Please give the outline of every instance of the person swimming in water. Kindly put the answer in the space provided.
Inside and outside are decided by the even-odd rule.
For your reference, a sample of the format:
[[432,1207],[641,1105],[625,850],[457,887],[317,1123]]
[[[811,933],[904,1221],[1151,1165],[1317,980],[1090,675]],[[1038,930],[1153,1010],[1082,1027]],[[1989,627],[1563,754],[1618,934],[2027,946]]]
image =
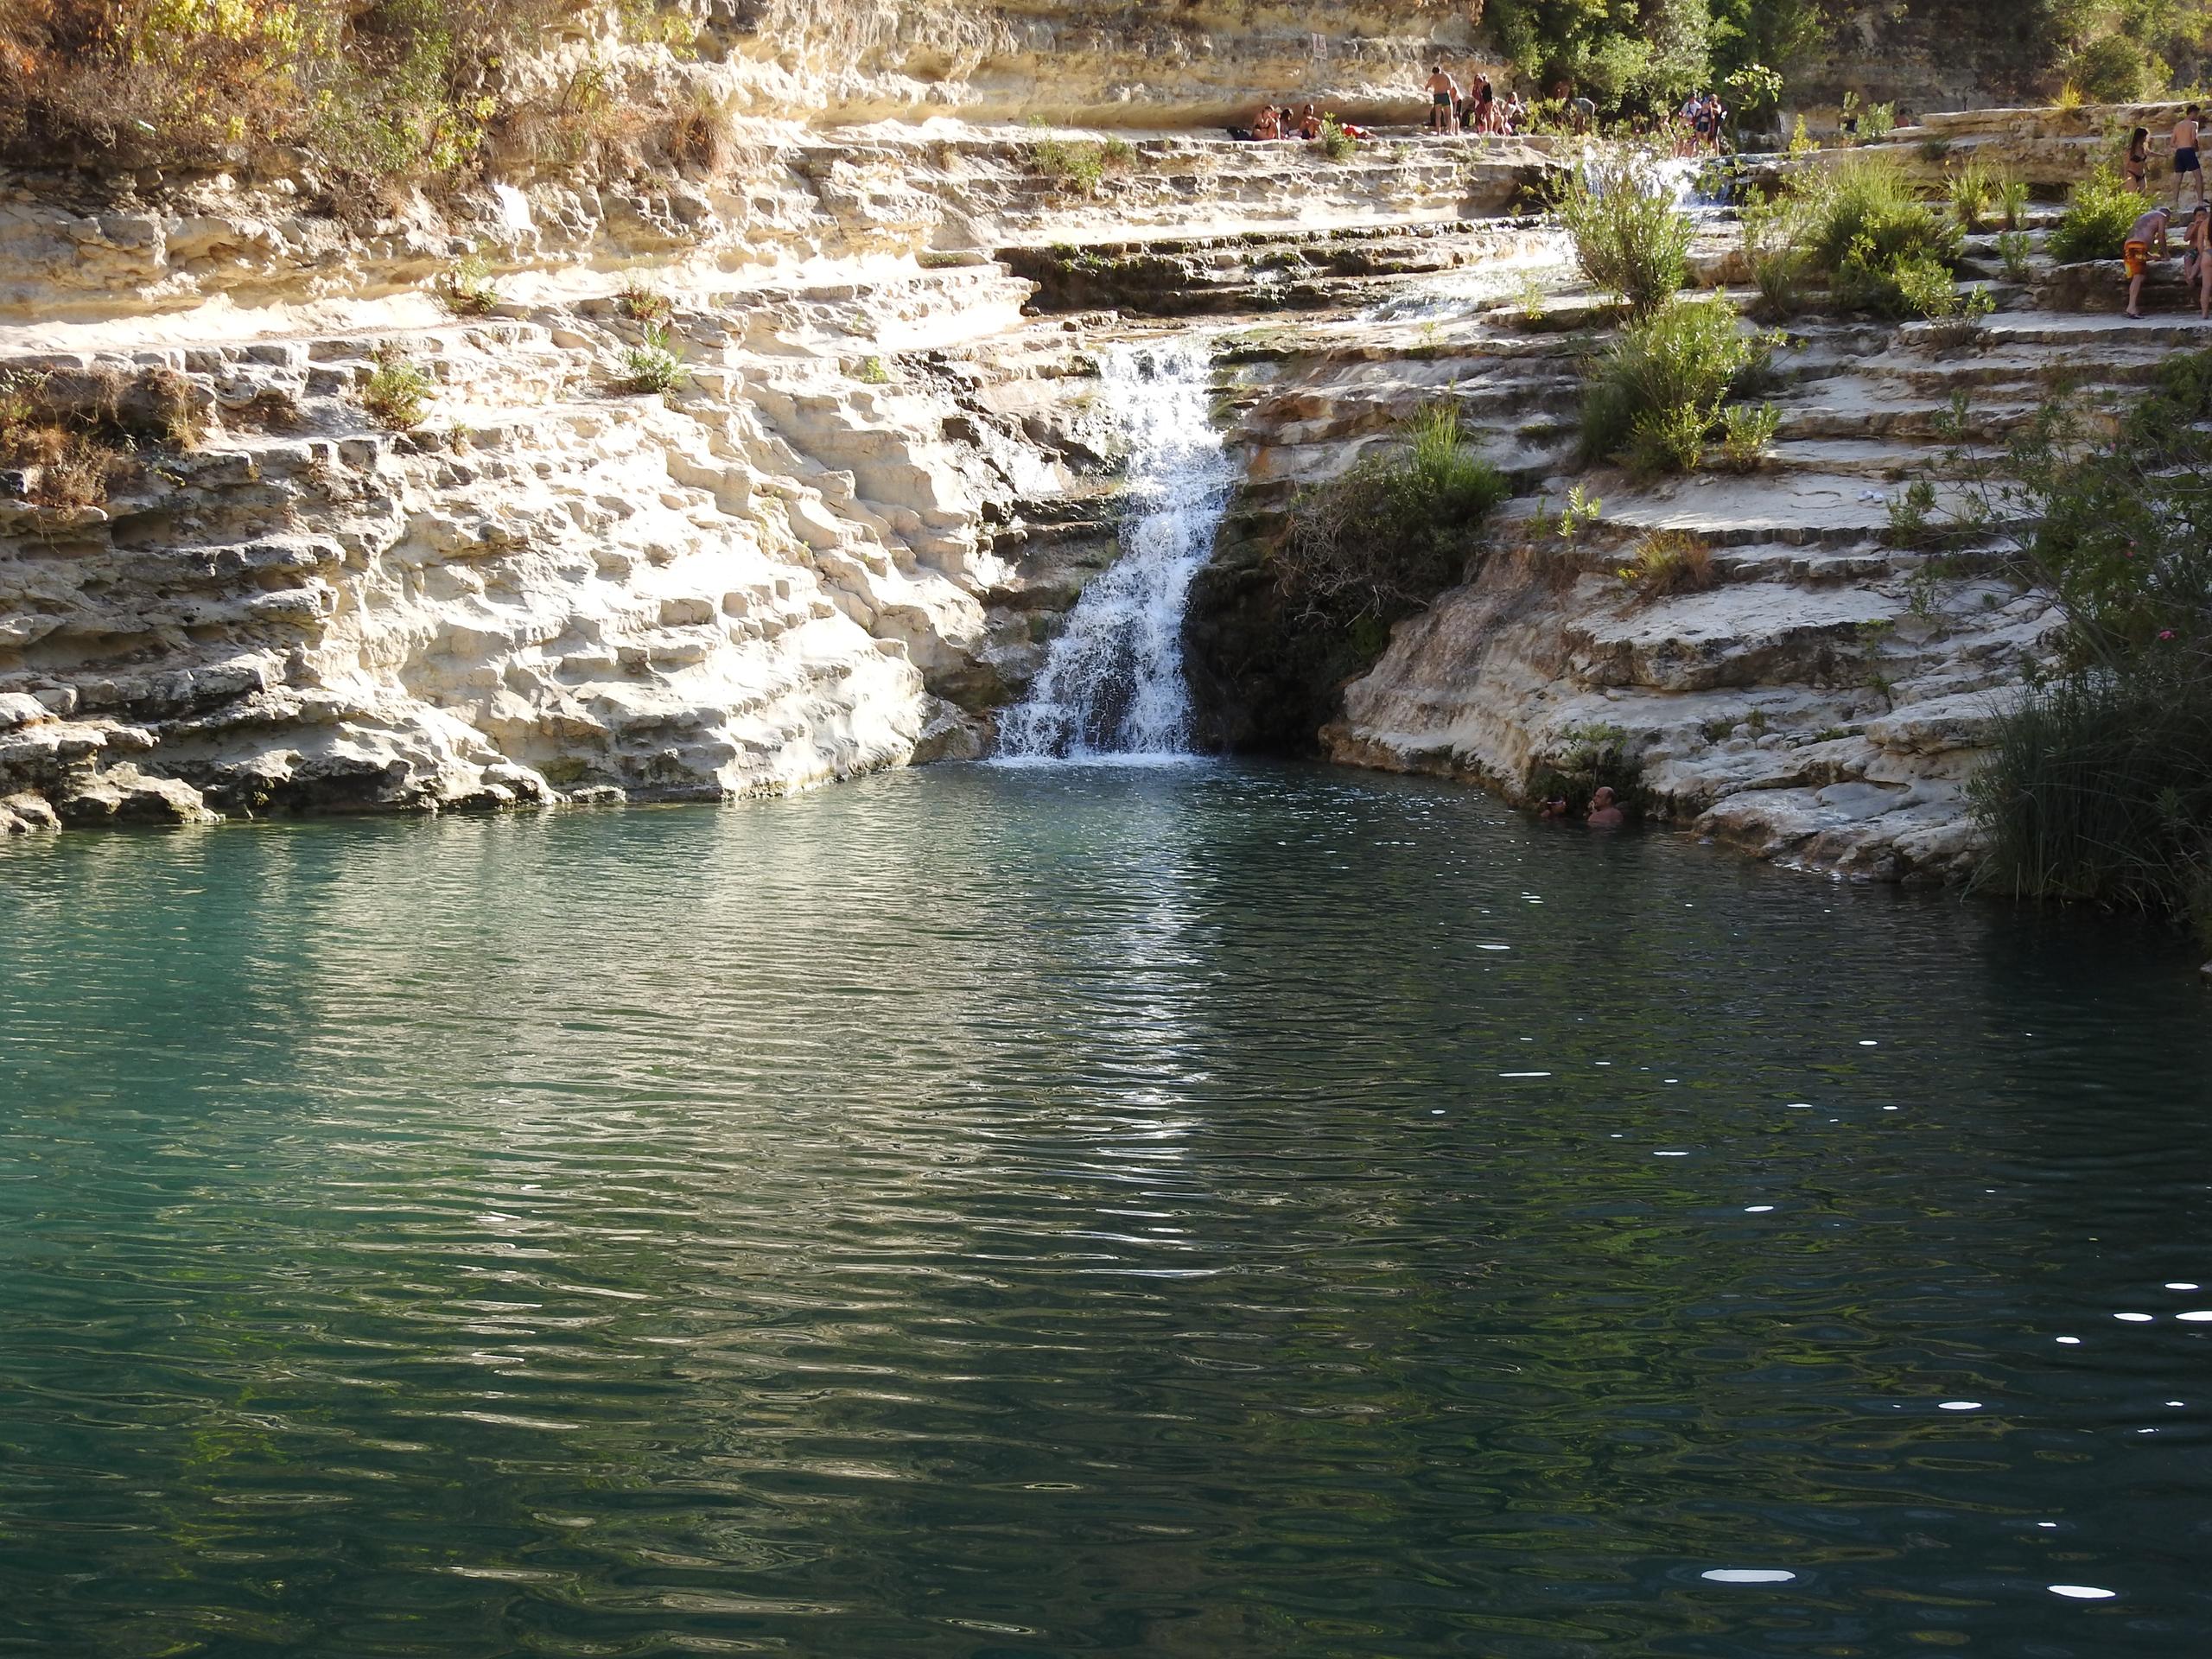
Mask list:
[[1595,829],[1610,829],[1622,827],[1625,823],[1625,815],[1618,804],[1616,792],[1609,786],[1600,785],[1592,794],[1589,810],[1585,820],[1587,826]]

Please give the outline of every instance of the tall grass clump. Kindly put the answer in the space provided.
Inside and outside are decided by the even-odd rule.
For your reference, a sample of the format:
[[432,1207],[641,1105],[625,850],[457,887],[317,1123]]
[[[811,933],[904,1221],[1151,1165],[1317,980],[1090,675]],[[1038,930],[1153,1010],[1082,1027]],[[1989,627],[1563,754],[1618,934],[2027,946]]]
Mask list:
[[1652,313],[1675,296],[1686,282],[1691,229],[1688,218],[1675,207],[1672,188],[1649,156],[1627,154],[1595,159],[1567,190],[1558,213],[1572,239],[1579,269],[1595,285],[1621,295],[1633,315]]
[[2128,188],[2112,168],[2101,164],[2071,189],[2066,211],[2048,238],[2047,251],[2053,259],[2063,264],[2120,257],[2126,233],[2137,219],[2154,205],[2150,198]]
[[1758,297],[1753,305],[1754,314],[1763,321],[1781,322],[1798,314],[1805,305],[1804,287],[1808,262],[1802,243],[1802,215],[1796,198],[1783,192],[1771,196],[1756,190],[1749,194],[1740,208],[1743,245]]
[[426,416],[434,385],[427,372],[410,359],[395,345],[379,346],[372,356],[372,371],[359,393],[363,406],[376,423],[390,430],[408,431],[420,425]]
[[1948,268],[1958,255],[1960,228],[1917,195],[1897,160],[1886,156],[1857,156],[1821,172],[1803,189],[1800,204],[1807,260],[1827,276],[1833,297],[1840,307],[1897,316],[1908,309],[1896,275],[1900,264],[1934,261]]
[[2212,944],[2212,353],[2168,362],[2149,392],[2107,440],[2084,441],[2096,429],[2062,406],[2049,409],[2007,459],[2021,480],[2014,503],[2030,528],[2020,554],[2025,572],[2056,600],[2065,619],[2063,657],[2050,679],[2032,687],[1998,721],[1989,761],[1973,784],[1973,800],[1989,846],[1976,883],[2014,894],[2088,899],[2189,920]]
[[1367,625],[1379,645],[1379,630],[1459,582],[1479,544],[1483,522],[1511,492],[1504,477],[1468,448],[1456,407],[1443,402],[1427,407],[1404,424],[1399,445],[1362,458],[1345,475],[1302,493],[1292,511],[1289,531],[1274,561],[1278,589],[1304,619],[1347,631]]
[[1586,459],[1624,458],[1632,470],[1647,474],[1692,470],[1700,463],[1707,442],[1723,423],[1723,405],[1753,388],[1764,373],[1772,350],[1770,340],[1744,333],[1734,310],[1725,300],[1681,300],[1627,326],[1593,367],[1581,410],[1581,444]]
[[625,351],[626,384],[630,391],[643,394],[671,394],[682,389],[689,378],[672,329],[665,324],[646,323],[640,327],[640,343]]
[[1961,231],[1977,232],[1996,206],[2001,186],[1994,171],[1977,158],[1968,160],[1949,176],[1947,188],[1948,199]]
[[1028,147],[1029,163],[1039,175],[1059,187],[1085,195],[1096,194],[1108,175],[1125,174],[1135,167],[1139,154],[1128,142],[1119,138],[1100,141],[1047,137],[1034,140]]

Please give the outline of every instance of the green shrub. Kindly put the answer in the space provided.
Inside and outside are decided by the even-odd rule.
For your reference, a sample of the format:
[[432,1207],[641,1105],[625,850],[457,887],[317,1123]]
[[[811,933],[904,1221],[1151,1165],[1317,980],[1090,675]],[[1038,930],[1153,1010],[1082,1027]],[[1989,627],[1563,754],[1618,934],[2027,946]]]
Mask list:
[[2097,429],[2063,404],[2046,405],[2031,433],[2013,442],[2007,463],[2020,481],[2015,505],[2028,527],[2020,558],[2025,574],[2056,601],[2065,620],[2060,677],[2030,691],[1999,723],[1989,763],[1974,782],[1974,801],[1991,845],[1976,881],[2017,893],[2089,899],[2192,918],[2212,938],[2212,353],[2170,360],[2107,441],[2088,447],[2081,436]]
[[2031,246],[2029,236],[2024,231],[2007,231],[1999,234],[1997,239],[1997,249],[2005,279],[2014,283],[2025,283],[2031,275]]
[[1358,150],[1358,142],[1344,127],[1334,115],[1324,117],[1320,138],[1319,142],[1321,151],[1328,160],[1338,162],[1348,160]]
[[1859,155],[1825,169],[1808,181],[1801,199],[1806,256],[1811,265],[1827,275],[1834,298],[1842,306],[1896,315],[1904,308],[1893,273],[1901,262],[1931,258],[1947,265],[1956,257],[1960,230],[1916,194],[1894,157]]
[[1720,421],[1723,404],[1746,391],[1764,374],[1771,347],[1767,340],[1744,334],[1734,310],[1722,299],[1679,301],[1627,326],[1593,368],[1581,412],[1581,444],[1586,459],[1625,456],[1638,471],[1687,470],[1697,465],[1705,442]]
[[1133,146],[1120,138],[1104,141],[1044,137],[1031,143],[1028,157],[1035,171],[1058,186],[1088,195],[1096,194],[1108,175],[1125,173],[1135,164],[1137,154]]
[[1441,403],[1427,408],[1405,424],[1405,443],[1386,454],[1365,456],[1341,478],[1301,493],[1293,509],[1288,533],[1273,561],[1278,589],[1306,619],[1344,630],[1362,622],[1389,624],[1461,580],[1484,520],[1511,492],[1503,476],[1466,448],[1456,407]]
[[475,316],[488,315],[501,301],[486,260],[479,254],[473,252],[454,262],[437,282],[439,297],[455,315]]
[[1743,244],[1758,296],[1752,309],[1761,321],[1777,323],[1796,315],[1804,306],[1803,285],[1808,260],[1802,245],[1802,217],[1796,198],[1784,194],[1770,197],[1755,191],[1747,197],[1740,209]]
[[2088,41],[2077,48],[2067,66],[2067,79],[2088,102],[2104,104],[2128,104],[2141,101],[2164,85],[2169,71],[2142,44],[2121,33],[2110,33]]
[[2030,197],[2028,181],[2017,178],[2006,178],[1999,185],[1998,198],[1999,213],[2004,228],[2009,232],[2019,232],[2024,228]]
[[364,407],[377,424],[395,431],[410,430],[422,424],[433,385],[426,372],[408,359],[397,346],[385,344],[373,352],[372,371],[359,394]]
[[884,358],[880,355],[871,355],[863,360],[857,372],[855,378],[866,384],[880,385],[891,384],[893,377]]
[[1896,128],[1896,106],[1892,101],[1867,105],[1861,118],[1859,129],[1860,136],[1868,142],[1878,142],[1887,137]]
[[1770,404],[1730,405],[1722,410],[1719,440],[1726,464],[1732,470],[1745,472],[1753,470],[1766,458],[1779,427],[1780,411]]
[[1577,264],[1584,275],[1599,287],[1620,294],[1634,315],[1649,314],[1671,299],[1685,283],[1691,228],[1686,217],[1675,207],[1672,188],[1648,156],[1620,155],[1592,161],[1585,175],[1573,181],[1560,207],[1560,216],[1573,240]]
[[2092,900],[2192,919],[2202,934],[2212,918],[2212,856],[2205,830],[2212,822],[2212,682],[2202,672],[2083,669],[2028,691],[1999,723],[1988,760],[1972,782],[1972,801],[1989,840],[1975,885],[2014,894]]
[[2049,237],[2046,251],[2059,264],[2120,257],[2128,229],[2153,205],[2150,199],[2129,188],[2109,166],[2100,165],[2070,191],[2068,209]]
[[671,329],[665,325],[647,323],[641,327],[641,343],[627,350],[625,355],[627,386],[633,392],[666,394],[679,391],[689,378]]
[[1995,206],[2000,184],[1993,171],[1979,159],[1971,159],[1952,174],[1948,182],[1948,201],[1960,226],[1965,232],[1977,231]]

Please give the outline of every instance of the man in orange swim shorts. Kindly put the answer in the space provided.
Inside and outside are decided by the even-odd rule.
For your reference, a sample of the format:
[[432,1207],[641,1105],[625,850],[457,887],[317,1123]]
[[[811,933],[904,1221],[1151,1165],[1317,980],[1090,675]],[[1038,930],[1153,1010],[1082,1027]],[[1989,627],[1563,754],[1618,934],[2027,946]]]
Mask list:
[[2150,257],[2164,256],[2170,212],[2161,205],[2144,213],[2130,229],[2123,248],[2124,266],[2130,281],[2126,312],[2128,317],[2140,320],[2139,299]]

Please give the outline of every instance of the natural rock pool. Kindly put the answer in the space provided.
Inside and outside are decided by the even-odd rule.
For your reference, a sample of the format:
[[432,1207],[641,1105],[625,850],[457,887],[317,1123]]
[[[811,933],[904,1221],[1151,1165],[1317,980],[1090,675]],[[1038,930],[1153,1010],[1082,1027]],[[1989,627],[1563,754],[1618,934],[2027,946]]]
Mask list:
[[2165,936],[2112,921],[1830,885],[1657,836],[1605,838],[1526,823],[1471,791],[1323,770],[1186,766],[907,772],[789,802],[487,820],[315,823],[0,843],[0,1649],[47,1654],[1429,1655],[2181,1656],[2212,1633],[2212,1104],[2203,995]]

